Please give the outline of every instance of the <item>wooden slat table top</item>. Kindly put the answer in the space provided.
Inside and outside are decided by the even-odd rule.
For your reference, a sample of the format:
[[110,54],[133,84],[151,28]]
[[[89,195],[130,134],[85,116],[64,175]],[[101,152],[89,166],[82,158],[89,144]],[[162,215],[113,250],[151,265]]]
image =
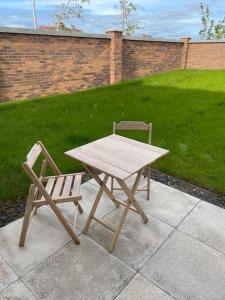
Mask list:
[[146,144],[141,142],[117,135],[114,134],[95,141],[77,148],[71,150],[64,153],[68,156],[103,172],[117,178],[124,180],[144,167],[152,163],[169,153],[169,151],[158,147]]

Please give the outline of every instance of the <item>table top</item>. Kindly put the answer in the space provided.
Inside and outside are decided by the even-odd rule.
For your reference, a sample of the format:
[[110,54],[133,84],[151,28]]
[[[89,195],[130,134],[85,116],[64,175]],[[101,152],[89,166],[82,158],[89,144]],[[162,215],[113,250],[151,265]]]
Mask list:
[[113,134],[82,146],[68,151],[64,154],[83,163],[101,171],[109,175],[123,180],[150,164],[169,153],[169,151],[152,145],[146,144],[141,142],[117,135]]

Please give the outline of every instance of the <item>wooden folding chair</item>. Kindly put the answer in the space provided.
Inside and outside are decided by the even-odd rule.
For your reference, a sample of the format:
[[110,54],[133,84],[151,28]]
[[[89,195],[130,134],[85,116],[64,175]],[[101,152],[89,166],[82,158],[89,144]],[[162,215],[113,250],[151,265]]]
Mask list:
[[[63,175],[62,174],[44,146],[41,142],[37,142],[30,151],[27,156],[26,162],[21,165],[32,182],[29,191],[24,217],[19,243],[20,248],[24,246],[27,233],[28,227],[33,215],[36,214],[38,208],[44,205],[49,205],[52,209],[72,239],[77,244],[81,244],[74,230],[69,223],[66,218],[65,218],[56,204],[58,203],[73,202],[75,206],[75,211],[74,226],[75,228],[75,221],[78,211],[82,214],[83,210],[78,201],[81,200],[80,190],[80,186],[83,173],[78,173]],[[33,166],[41,154],[44,156],[44,160],[42,161],[40,175],[38,176],[34,173]],[[56,175],[54,176],[45,176],[48,165]]]
[[[144,131],[148,132],[148,136],[147,143],[150,144],[151,144],[152,138],[152,123],[147,124],[143,122],[135,121],[122,121],[118,123],[114,122],[113,123],[113,134],[116,134],[116,131],[120,130],[124,131],[125,130],[140,131]],[[150,198],[150,174],[151,170],[150,166],[148,166],[145,171],[143,175],[145,176],[143,177],[147,177],[147,188],[139,189],[135,190],[138,192],[139,191],[146,191],[147,195],[147,200],[151,199]],[[113,194],[113,191],[117,190],[121,190],[121,188],[119,187],[115,187],[114,184],[114,179],[112,176],[111,181],[111,191]]]

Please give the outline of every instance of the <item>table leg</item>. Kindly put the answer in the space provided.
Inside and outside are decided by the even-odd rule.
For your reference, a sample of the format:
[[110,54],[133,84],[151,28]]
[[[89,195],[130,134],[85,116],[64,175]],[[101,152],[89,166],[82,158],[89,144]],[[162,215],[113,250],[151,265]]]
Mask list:
[[118,203],[114,200],[116,200],[113,194],[106,185],[101,179],[93,168],[89,166],[85,165],[84,166],[86,169],[90,174],[96,181],[99,185],[99,186],[103,188],[103,190],[112,201],[116,207],[119,207]]
[[[126,185],[125,181],[118,179],[117,180],[122,189],[125,193],[127,195],[128,199],[120,219],[116,227],[114,235],[109,248],[109,252],[112,252],[114,249],[126,217],[128,212],[132,204],[135,208],[137,213],[140,214],[144,221],[144,223],[148,223],[148,219],[144,212],[140,206],[135,199],[134,195],[136,191],[142,175],[145,169],[142,169],[138,174],[131,190]],[[83,231],[85,233],[87,233],[91,223],[92,219],[96,219],[97,220],[94,216],[95,213],[103,192],[104,191],[113,202],[116,205],[118,201],[115,198],[111,191],[110,191],[106,185],[109,175],[106,174],[103,180],[103,182],[92,167],[84,165],[85,167],[92,176],[100,186],[99,190],[94,203]],[[102,224],[102,220],[100,223],[106,227],[109,228],[106,224]],[[113,230],[110,228],[111,232]]]
[[[148,222],[148,219],[143,210],[137,202],[134,196],[135,190],[135,185],[132,189],[132,190],[129,189],[126,184],[123,180],[117,179],[118,182],[121,187],[127,196],[128,198],[134,206],[141,216],[143,219],[145,224],[146,223]],[[137,178],[141,177],[142,173],[140,172],[137,176]],[[138,186],[138,182],[137,181],[136,187]]]
[[112,253],[114,249],[120,233],[121,229],[126,217],[131,205],[131,201],[130,203],[129,199],[124,209],[119,222],[116,227],[115,235],[114,235],[110,245],[109,249],[108,249],[110,253]]
[[115,234],[112,240],[111,244],[109,248],[109,252],[113,252],[121,230],[126,217],[131,205],[132,204],[133,204],[139,214],[140,214],[144,221],[144,223],[148,223],[148,219],[141,207],[139,205],[134,197],[134,194],[136,191],[142,175],[144,170],[144,169],[138,173],[131,191],[126,185],[125,181],[118,179],[117,180],[120,186],[127,196],[128,198],[127,203],[124,210],[122,214],[119,222],[117,225]]
[[135,194],[136,192],[141,179],[141,177],[143,174],[145,169],[141,169],[138,173],[138,175],[137,175],[132,188],[132,193]]
[[89,228],[94,215],[98,205],[103,193],[104,187],[105,183],[106,184],[109,177],[110,176],[106,174],[103,180],[103,185],[101,185],[96,197],[95,201],[93,205],[90,213],[86,223],[84,227],[83,232],[85,234],[87,233]]

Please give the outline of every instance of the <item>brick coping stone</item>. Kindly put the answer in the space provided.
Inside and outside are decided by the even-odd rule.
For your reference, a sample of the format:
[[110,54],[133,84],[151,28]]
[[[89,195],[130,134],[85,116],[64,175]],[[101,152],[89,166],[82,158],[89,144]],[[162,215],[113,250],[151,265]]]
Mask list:
[[[57,31],[50,30],[32,29],[25,28],[5,27],[0,27],[0,33],[13,34],[19,34],[40,35],[56,36],[73,37],[77,37],[82,38],[80,37],[88,38],[107,39],[111,39],[106,35],[108,34],[97,34],[91,33],[77,32]],[[139,37],[135,36],[133,37],[123,37],[124,40],[144,41],[157,42],[182,43],[180,40],[170,39],[157,38]],[[112,31],[116,32],[120,32],[120,30],[112,29],[113,30],[109,30],[106,32]]]

